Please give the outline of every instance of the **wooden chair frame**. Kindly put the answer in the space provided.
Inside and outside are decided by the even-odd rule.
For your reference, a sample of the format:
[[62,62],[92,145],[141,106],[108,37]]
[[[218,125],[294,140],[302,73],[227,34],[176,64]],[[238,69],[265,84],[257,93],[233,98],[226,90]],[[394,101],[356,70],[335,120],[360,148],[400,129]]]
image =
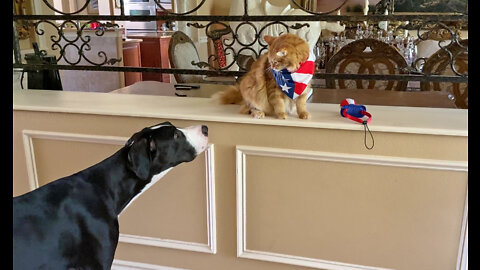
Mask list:
[[[354,41],[341,48],[326,64],[326,73],[344,73],[348,65],[352,63],[359,63],[360,65],[358,72],[359,74],[363,74],[366,70],[368,74],[376,74],[375,68],[375,64],[380,63],[384,64],[387,68],[390,74],[404,74],[403,69],[407,68],[407,64],[403,56],[398,52],[396,48],[388,44],[378,40],[369,38]],[[388,81],[385,90],[406,91],[408,81]],[[326,84],[327,88],[337,88],[336,83],[337,79],[327,79]],[[367,89],[371,89],[375,88],[376,81],[370,79],[369,81]],[[338,79],[338,88],[346,88],[344,80]],[[360,89],[364,88],[361,80],[356,80],[356,88]],[[365,51],[367,47],[370,47],[371,51]],[[338,65],[339,65],[338,71],[336,70]]]
[[[458,73],[463,74],[468,74],[468,48],[468,39],[464,40],[460,41],[460,45],[453,42],[444,48],[441,48],[426,60],[422,71],[426,74],[443,75],[447,72],[452,70],[450,62],[450,57],[449,52],[453,58],[453,63]],[[452,83],[452,93],[455,98],[455,103],[458,108],[468,109],[468,84],[462,83]],[[421,82],[420,87],[421,91],[444,91],[446,83],[434,82]]]

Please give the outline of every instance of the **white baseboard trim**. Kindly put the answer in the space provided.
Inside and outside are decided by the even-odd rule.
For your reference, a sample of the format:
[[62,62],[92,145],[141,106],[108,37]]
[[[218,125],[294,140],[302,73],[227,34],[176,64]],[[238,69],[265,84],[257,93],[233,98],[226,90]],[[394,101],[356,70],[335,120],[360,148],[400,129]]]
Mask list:
[[188,270],[184,268],[180,268],[165,266],[151,264],[136,262],[123,260],[119,260],[115,259],[113,262],[111,269],[114,270]]

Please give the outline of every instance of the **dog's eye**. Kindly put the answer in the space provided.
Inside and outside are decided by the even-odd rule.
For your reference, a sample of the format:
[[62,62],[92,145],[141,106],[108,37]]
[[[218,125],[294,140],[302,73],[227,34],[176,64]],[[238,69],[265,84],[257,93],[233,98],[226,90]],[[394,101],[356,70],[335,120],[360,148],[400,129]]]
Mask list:
[[179,138],[180,137],[180,133],[177,129],[174,133],[174,136],[173,137],[175,140]]
[[151,154],[154,154],[156,151],[156,145],[155,141],[150,138],[149,143],[149,150]]

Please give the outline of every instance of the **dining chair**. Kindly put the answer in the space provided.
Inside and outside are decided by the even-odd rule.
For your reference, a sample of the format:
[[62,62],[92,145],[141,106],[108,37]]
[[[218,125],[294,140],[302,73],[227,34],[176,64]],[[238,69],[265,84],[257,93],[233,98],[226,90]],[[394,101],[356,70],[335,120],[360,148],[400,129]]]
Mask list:
[[[172,68],[202,70],[202,68],[198,66],[192,64],[200,62],[199,54],[195,45],[191,39],[187,35],[181,31],[178,31],[173,34],[169,43],[168,51],[170,64]],[[203,75],[179,74],[174,74],[177,83],[194,83],[203,82]]]
[[[431,56],[442,46],[447,46],[450,42],[452,38],[452,34],[449,30],[442,28],[437,28],[422,32],[419,36],[414,42],[417,47],[417,58],[427,58]],[[457,30],[456,33],[458,35],[460,34]],[[422,64],[421,60],[418,65]]]
[[[425,74],[459,76],[468,75],[468,38],[457,43],[452,41],[449,45],[439,49],[426,60],[422,70]],[[436,82],[420,82],[420,91],[444,91],[453,94],[455,104],[457,108],[468,109],[468,83]],[[451,60],[453,60],[453,66],[456,72],[452,69]]]
[[[332,56],[326,64],[325,69],[326,73],[355,74],[403,74],[406,67],[407,69],[407,63],[403,56],[398,52],[396,48],[386,43],[376,39],[367,38],[354,41],[342,47],[336,54]],[[375,89],[399,91],[406,91],[408,81],[361,80],[331,79],[326,79],[326,84],[327,88],[336,89],[343,89],[347,88],[354,89]]]

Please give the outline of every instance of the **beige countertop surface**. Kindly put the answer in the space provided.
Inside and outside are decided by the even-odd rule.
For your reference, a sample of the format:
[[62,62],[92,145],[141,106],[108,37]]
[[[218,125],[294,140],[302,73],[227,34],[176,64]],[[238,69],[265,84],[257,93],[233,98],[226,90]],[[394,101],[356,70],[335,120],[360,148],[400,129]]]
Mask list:
[[[315,103],[308,103],[307,107],[312,116],[310,120],[302,120],[293,115],[284,121],[271,117],[266,117],[262,119],[255,119],[248,115],[238,113],[239,105],[219,105],[209,98],[148,95],[84,92],[55,91],[43,90],[14,90],[13,97],[13,110],[60,112],[107,115],[146,117],[152,117],[156,118],[207,121],[269,125],[352,130],[363,131],[363,125],[340,116],[340,108],[338,104]],[[459,109],[369,105],[366,110],[373,115],[369,127],[372,132],[388,132],[459,136],[468,136],[468,110]]]

